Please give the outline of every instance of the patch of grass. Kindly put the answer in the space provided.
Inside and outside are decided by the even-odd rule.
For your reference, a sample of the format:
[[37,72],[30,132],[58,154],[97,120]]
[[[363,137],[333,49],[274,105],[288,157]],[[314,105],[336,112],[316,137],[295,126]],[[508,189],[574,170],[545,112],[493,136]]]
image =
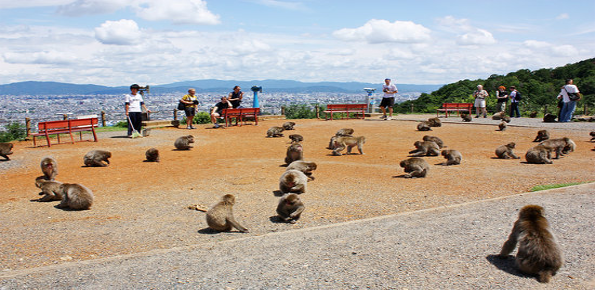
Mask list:
[[116,126],[107,126],[105,127],[98,127],[94,130],[96,130],[96,132],[105,132],[122,131],[127,131],[127,128],[124,128]]
[[552,189],[565,187],[577,185],[586,183],[588,182],[572,182],[574,183],[570,183],[552,184],[542,185],[538,185],[534,187],[530,190],[532,192]]

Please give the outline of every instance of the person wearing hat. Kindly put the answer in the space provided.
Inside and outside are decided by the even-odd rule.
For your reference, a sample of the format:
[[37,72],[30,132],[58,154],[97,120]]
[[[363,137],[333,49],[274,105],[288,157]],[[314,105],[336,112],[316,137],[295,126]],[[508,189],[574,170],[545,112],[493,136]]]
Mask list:
[[[380,108],[383,114],[382,119],[387,120],[391,120],[392,118],[393,112],[393,108],[395,101],[395,99],[394,94],[398,93],[398,89],[397,89],[396,85],[392,84],[390,78],[386,78],[385,80],[385,84],[383,85],[383,89],[384,95],[380,104]],[[386,109],[388,107],[389,115],[387,118]]]
[[506,108],[506,104],[509,96],[508,97],[508,92],[507,92],[505,87],[503,86],[499,86],[497,91],[496,92],[497,101],[496,110],[498,112],[504,112]]
[[520,92],[517,91],[515,86],[510,86],[511,91],[509,95],[511,101],[510,108],[510,117],[514,117],[519,118],[520,116],[520,111],[518,107],[521,96]]
[[487,118],[486,100],[485,100],[489,95],[489,93],[485,90],[484,90],[482,85],[478,85],[476,91],[472,94],[475,98],[474,106],[476,107],[476,118],[479,118],[480,115],[483,115],[484,118]]
[[187,125],[186,129],[195,129],[192,125],[193,120],[196,113],[197,105],[198,107],[199,102],[196,95],[195,96],[196,91],[193,87],[188,89],[188,94],[184,95],[180,101],[181,102],[185,105],[184,109],[186,117],[186,121]]
[[125,95],[125,113],[127,117],[128,121],[128,137],[132,137],[133,127],[139,134],[141,129],[142,123],[142,108],[147,112],[151,111],[145,106],[144,101],[142,96],[139,92],[140,87],[137,83],[130,86],[131,93]]

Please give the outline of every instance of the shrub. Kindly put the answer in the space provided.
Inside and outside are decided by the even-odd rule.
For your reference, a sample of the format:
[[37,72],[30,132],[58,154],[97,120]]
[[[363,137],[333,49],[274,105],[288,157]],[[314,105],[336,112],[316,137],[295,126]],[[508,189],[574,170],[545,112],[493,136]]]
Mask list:
[[26,128],[24,125],[17,122],[13,122],[5,126],[6,131],[4,132],[0,132],[0,142],[7,142],[15,140],[23,140],[26,136]]
[[128,128],[128,122],[126,121],[120,121],[113,126],[115,127],[124,128]]
[[316,118],[316,114],[315,109],[312,105],[300,104],[294,104],[287,107],[285,107],[285,115],[286,119],[312,119]]

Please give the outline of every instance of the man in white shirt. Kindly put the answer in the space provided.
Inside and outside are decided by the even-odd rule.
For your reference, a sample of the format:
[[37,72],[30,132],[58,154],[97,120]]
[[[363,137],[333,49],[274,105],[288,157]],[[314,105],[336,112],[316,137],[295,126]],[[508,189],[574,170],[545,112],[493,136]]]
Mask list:
[[[383,87],[384,96],[380,104],[380,108],[383,114],[382,119],[387,120],[391,120],[392,118],[393,112],[393,108],[395,101],[395,99],[394,94],[398,93],[398,89],[397,89],[396,85],[395,85],[391,83],[391,79],[387,78],[386,77],[384,86]],[[386,113],[386,109],[388,106],[389,116],[387,117]]]
[[140,133],[141,128],[142,124],[142,111],[143,107],[146,112],[150,113],[150,110],[148,110],[144,103],[143,97],[139,92],[140,87],[137,83],[130,86],[131,93],[125,95],[125,113],[129,122],[128,123],[128,137],[132,137],[133,129]]
[[569,122],[572,118],[572,116],[575,110],[577,101],[572,101],[569,97],[568,93],[580,93],[578,87],[573,84],[573,79],[568,79],[565,86],[563,86],[557,98],[563,100],[563,106],[560,113],[559,119],[558,117],[559,122]]

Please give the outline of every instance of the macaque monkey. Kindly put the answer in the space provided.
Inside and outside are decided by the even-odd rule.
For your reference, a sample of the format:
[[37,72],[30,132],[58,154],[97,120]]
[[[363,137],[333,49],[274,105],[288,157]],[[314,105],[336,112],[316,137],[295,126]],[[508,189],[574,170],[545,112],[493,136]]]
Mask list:
[[176,139],[174,146],[175,146],[177,150],[188,150],[194,147],[190,145],[190,144],[194,143],[194,139],[193,135],[185,135],[187,136],[182,136]]
[[525,156],[526,160],[528,163],[537,164],[550,164],[554,163],[550,160],[551,156],[551,153],[552,149],[544,146],[542,145],[538,145],[536,146],[531,148],[526,152]]
[[567,137],[562,138],[554,139],[549,139],[545,141],[540,142],[539,145],[541,145],[549,149],[551,149],[551,151],[555,151],[556,155],[553,159],[559,159],[559,157],[564,155],[568,153],[569,152],[573,152],[576,146],[576,145],[572,140]]
[[519,159],[521,158],[517,156],[513,153],[513,149],[514,149],[516,145],[514,142],[507,143],[509,144],[499,146],[495,151],[496,156],[501,159]]
[[44,175],[39,177],[35,179],[35,186],[41,189],[40,195],[44,195],[37,201],[44,202],[62,200],[62,193],[59,187],[63,184],[60,182],[47,180]]
[[6,143],[2,142],[1,144],[0,142],[0,156],[4,157],[6,161],[7,160],[11,160],[10,159],[8,155],[10,155],[14,153],[11,151],[13,147],[13,144],[11,143]]
[[146,161],[151,162],[159,162],[160,160],[159,153],[158,149],[155,148],[151,148],[147,150],[145,154],[146,158]]
[[301,144],[297,143],[292,143],[287,149],[286,155],[285,162],[288,165],[294,161],[299,160],[303,160],[303,147]]
[[94,199],[93,192],[92,194],[91,190],[80,184],[70,184],[64,183],[60,185],[60,191],[62,194],[62,200],[60,204],[55,207],[60,208],[66,208],[74,210],[88,210],[92,206]]
[[403,177],[409,178],[418,177],[425,177],[429,169],[429,165],[423,158],[417,157],[413,157],[401,161],[400,165],[404,170],[407,174]]
[[507,128],[507,123],[503,121],[504,122],[502,122],[498,125],[499,129],[499,131],[505,131]]
[[44,175],[46,180],[48,180],[53,181],[58,173],[57,163],[55,159],[50,157],[46,157],[42,159],[40,164],[41,170]]
[[460,115],[462,119],[463,122],[470,122],[472,121],[472,117],[471,114],[461,113]]
[[409,152],[411,157],[430,156],[436,156],[440,155],[440,149],[438,145],[434,142],[432,141],[417,141],[413,144],[416,148],[416,149]]
[[301,160],[291,162],[286,169],[287,170],[297,170],[302,172],[307,176],[309,180],[313,180],[315,179],[312,175],[312,171],[316,170],[318,165],[314,162],[309,162]]
[[442,140],[439,137],[426,135],[424,136],[423,137],[423,141],[432,141],[436,143],[440,149],[447,147],[448,146],[444,146],[444,144]]
[[299,143],[303,141],[304,139],[302,135],[296,134],[292,134],[288,136],[292,143]]
[[442,126],[441,121],[438,117],[433,117],[435,118],[430,118],[427,120],[427,124],[431,127],[440,127]]
[[537,135],[533,141],[534,142],[541,142],[549,139],[550,137],[549,131],[547,130],[539,130],[537,133]]
[[279,216],[283,221],[291,223],[295,223],[300,217],[305,208],[304,204],[302,202],[297,194],[293,193],[288,193],[290,194],[286,194],[280,198],[276,211]]
[[294,130],[294,126],[297,124],[294,122],[286,122],[281,126],[285,129],[283,130]]
[[427,121],[421,121],[423,122],[419,122],[417,126],[417,130],[422,131],[432,131],[431,127]]
[[297,170],[287,170],[281,175],[279,182],[279,188],[282,193],[297,193],[301,194],[306,192],[308,179],[306,175],[302,172]]
[[85,166],[92,167],[105,167],[109,165],[110,163],[108,159],[112,157],[112,156],[111,152],[103,150],[92,150],[87,153],[84,157],[84,162]]
[[333,151],[333,155],[339,156],[342,155],[341,151],[345,149],[347,146],[347,154],[351,154],[351,149],[356,146],[357,146],[359,153],[363,155],[364,154],[363,149],[363,144],[365,144],[365,137],[363,136],[356,137],[350,136],[341,136],[336,138],[335,143],[335,147]]
[[459,151],[455,150],[444,150],[440,153],[443,157],[448,160],[445,163],[446,166],[451,165],[458,165],[461,163],[462,159],[462,155]]
[[221,200],[209,209],[206,214],[206,221],[209,227],[214,230],[222,232],[231,231],[232,228],[236,228],[238,230],[243,233],[247,233],[248,229],[239,224],[235,219],[233,213],[233,207],[235,203],[235,196],[231,194],[225,194],[221,199]]
[[284,128],[279,126],[273,126],[267,130],[267,136],[268,138],[275,137],[281,137],[283,136],[282,132],[284,131]]

